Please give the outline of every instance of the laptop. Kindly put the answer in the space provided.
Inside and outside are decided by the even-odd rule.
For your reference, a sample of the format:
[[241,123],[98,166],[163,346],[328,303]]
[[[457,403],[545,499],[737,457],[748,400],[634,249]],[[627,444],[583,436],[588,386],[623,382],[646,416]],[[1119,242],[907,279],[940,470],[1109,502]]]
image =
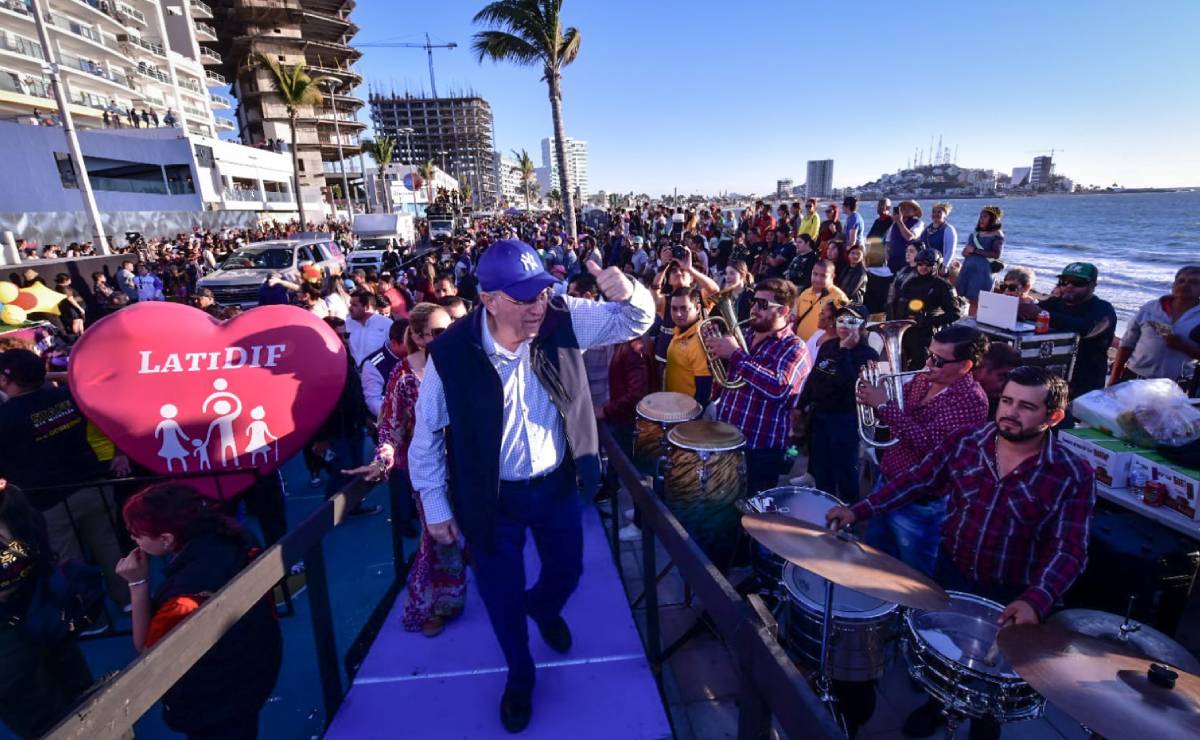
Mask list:
[[1011,331],[1020,332],[1035,331],[1035,325],[1030,322],[1018,321],[1017,316],[1019,300],[1016,296],[1000,293],[981,291],[978,298],[976,322]]

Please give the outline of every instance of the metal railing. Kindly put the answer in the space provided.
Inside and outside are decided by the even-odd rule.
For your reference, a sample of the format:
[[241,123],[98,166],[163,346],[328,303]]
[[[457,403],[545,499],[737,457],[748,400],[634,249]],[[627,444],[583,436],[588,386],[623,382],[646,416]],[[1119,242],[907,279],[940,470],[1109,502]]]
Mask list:
[[256,202],[264,200],[260,190],[248,188],[226,187],[223,192],[223,197],[227,200],[242,202]]
[[205,70],[205,78],[211,83],[222,85],[228,84],[226,80],[222,75],[211,70]]
[[42,47],[40,44],[16,35],[0,35],[0,48],[9,51],[40,60],[45,60],[45,55]]
[[220,63],[223,61],[221,55],[207,47],[200,47],[200,55],[204,60],[208,60],[216,63]]
[[227,107],[231,107],[231,100],[226,96],[210,92],[209,95],[210,100],[215,104]]
[[[289,574],[291,566],[302,560],[305,565],[306,583],[327,726],[344,698],[322,541],[376,485],[356,478],[255,560],[205,602],[201,607],[113,678],[101,685],[86,703],[74,709],[45,737],[55,740],[115,740],[126,737],[131,727],[242,617]],[[395,577],[354,644],[346,650],[345,661],[351,676],[361,662],[364,644],[373,639],[406,576],[402,549],[395,559]],[[393,523],[393,548],[398,545]]]
[[209,18],[213,17],[213,12],[211,7],[206,3],[200,1],[202,0],[190,0],[190,7],[195,11],[206,14]]
[[270,191],[266,191],[265,194],[267,202],[280,203],[295,203],[295,198],[291,192]]
[[[605,423],[598,424],[599,439],[625,488],[629,491],[642,520],[642,573],[646,611],[645,651],[657,678],[661,681],[662,651],[658,607],[657,537],[684,581],[698,599],[714,628],[737,661],[740,686],[738,728],[738,740],[769,737],[772,715],[790,738],[845,738],[843,733],[777,640],[778,626],[756,594],[745,600],[705,554],[668,508],[647,486]],[[610,545],[619,568],[620,556],[616,525],[612,527]],[[613,522],[619,522],[618,496],[610,496]]]
[[165,56],[165,48],[160,44],[147,41],[137,36],[130,34],[123,34],[117,37],[119,42],[138,46],[159,56]]
[[169,83],[170,79],[167,74],[149,66],[143,66],[139,65],[136,69],[139,74],[145,77],[156,80],[163,83]]
[[214,39],[217,37],[216,28],[211,24],[199,21],[195,21],[196,30],[198,35],[206,34]]
[[142,12],[135,9],[124,3],[118,3],[117,8],[118,12],[143,25],[146,25],[146,17]]

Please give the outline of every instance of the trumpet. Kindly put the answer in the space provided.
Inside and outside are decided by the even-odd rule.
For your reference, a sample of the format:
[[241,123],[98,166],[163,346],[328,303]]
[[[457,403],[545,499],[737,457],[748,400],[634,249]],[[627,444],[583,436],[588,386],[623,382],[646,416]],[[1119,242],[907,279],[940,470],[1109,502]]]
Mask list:
[[[856,385],[856,391],[864,385],[884,385],[889,401],[896,403],[900,410],[904,409],[903,389],[905,378],[928,372],[928,369],[904,372],[882,373],[875,363],[868,363],[860,372]],[[916,323],[912,320],[905,319],[883,322],[863,328],[864,333],[879,333],[884,343],[883,357],[894,367],[901,367],[901,343],[904,332]],[[878,440],[879,433],[887,429],[879,420],[873,408],[859,402],[857,408],[859,436],[867,444],[878,449],[886,449],[898,444],[899,440],[894,438],[887,441]]]
[[704,342],[706,339],[727,336],[733,337],[743,351],[748,351],[748,346],[740,327],[749,321],[738,323],[732,301],[728,296],[719,296],[709,317],[701,320],[698,332],[708,363],[713,380],[723,388],[734,389],[747,385],[745,380],[730,380],[726,361],[712,354]]

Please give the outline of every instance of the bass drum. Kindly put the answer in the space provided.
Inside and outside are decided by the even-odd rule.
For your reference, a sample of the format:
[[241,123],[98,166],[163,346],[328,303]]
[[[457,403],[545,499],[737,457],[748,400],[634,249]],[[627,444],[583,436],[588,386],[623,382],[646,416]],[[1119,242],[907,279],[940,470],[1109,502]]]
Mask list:
[[[845,588],[835,588],[827,664],[830,678],[841,681],[867,681],[880,678],[894,657],[900,630],[900,607]],[[783,583],[790,597],[781,628],[785,648],[799,661],[813,668],[819,667],[822,639],[822,630],[826,580],[791,563],[786,563],[783,568]]]
[[670,449],[667,456],[664,497],[667,506],[718,568],[723,569],[729,567],[740,533],[740,511],[736,504],[746,496],[745,438],[737,428],[726,423],[711,421],[690,421],[674,427],[666,434]]

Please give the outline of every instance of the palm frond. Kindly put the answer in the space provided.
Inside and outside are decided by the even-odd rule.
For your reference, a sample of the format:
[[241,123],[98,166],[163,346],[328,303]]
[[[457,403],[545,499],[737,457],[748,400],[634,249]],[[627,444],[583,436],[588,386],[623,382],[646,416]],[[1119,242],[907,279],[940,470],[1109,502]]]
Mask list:
[[577,57],[580,48],[581,36],[578,30],[574,27],[568,27],[564,33],[560,42],[557,55],[560,66],[566,66],[572,63]]
[[508,60],[521,65],[532,65],[543,63],[545,59],[541,50],[525,39],[503,31],[491,30],[475,33],[472,44],[472,50],[479,62],[489,59],[496,62]]

